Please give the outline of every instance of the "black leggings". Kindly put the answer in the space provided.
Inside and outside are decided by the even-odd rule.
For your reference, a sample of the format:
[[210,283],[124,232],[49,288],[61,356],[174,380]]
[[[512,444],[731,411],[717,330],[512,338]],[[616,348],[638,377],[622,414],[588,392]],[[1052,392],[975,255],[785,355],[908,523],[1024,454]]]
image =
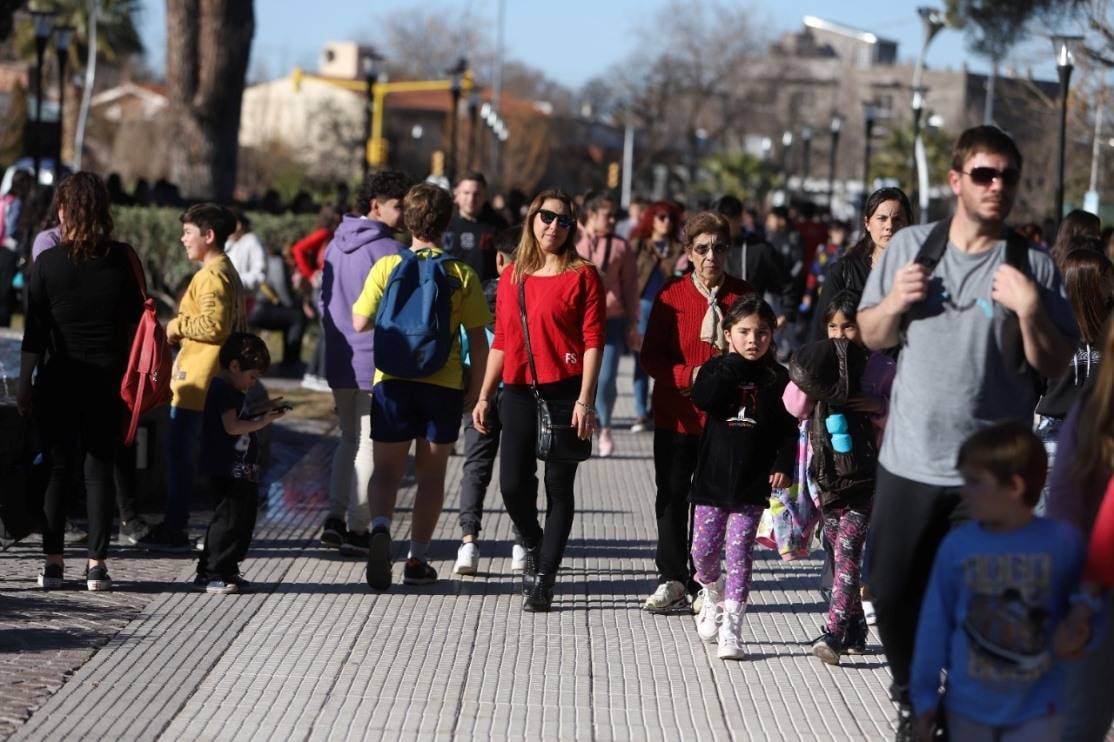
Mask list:
[[91,559],[106,559],[109,544],[115,492],[113,477],[115,460],[120,448],[125,408],[118,395],[121,373],[88,364],[69,362],[59,363],[45,370],[36,386],[34,402],[41,420],[50,457],[50,477],[44,500],[43,553],[49,555],[63,554],[67,495],[72,479],[68,473],[80,464],[83,473],[88,511],[88,552]]
[[[560,565],[572,526],[574,514],[574,481],[578,465],[574,463],[546,463],[544,477],[547,500],[547,509],[544,531],[538,522],[537,496],[538,490],[536,449],[537,411],[536,402],[529,385],[506,385],[501,395],[500,414],[503,429],[500,462],[500,484],[506,508],[526,548],[541,547],[538,565],[539,573],[553,575]],[[550,384],[540,385],[541,395],[548,400],[574,400],[579,397],[581,378],[575,377]]]

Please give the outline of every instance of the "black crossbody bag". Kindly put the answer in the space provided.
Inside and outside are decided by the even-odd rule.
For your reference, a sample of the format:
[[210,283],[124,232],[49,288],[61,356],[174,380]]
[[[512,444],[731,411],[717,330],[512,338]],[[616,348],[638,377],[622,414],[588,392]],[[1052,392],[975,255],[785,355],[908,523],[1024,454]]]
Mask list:
[[581,439],[572,420],[576,402],[563,400],[546,400],[542,398],[537,381],[537,374],[528,327],[525,303],[525,275],[519,282],[518,292],[520,317],[531,376],[531,385],[537,408],[536,455],[539,460],[557,463],[578,463],[586,460],[591,456],[592,443],[591,438]]

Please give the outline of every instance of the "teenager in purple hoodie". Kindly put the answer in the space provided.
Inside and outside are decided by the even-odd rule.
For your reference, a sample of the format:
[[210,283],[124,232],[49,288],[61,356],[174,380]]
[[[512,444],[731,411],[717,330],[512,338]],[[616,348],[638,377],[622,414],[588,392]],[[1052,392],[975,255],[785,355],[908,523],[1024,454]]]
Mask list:
[[367,557],[369,524],[368,487],[372,472],[372,444],[370,432],[371,390],[374,373],[372,332],[356,333],[352,326],[352,308],[374,263],[382,257],[404,251],[406,247],[393,238],[393,231],[402,228],[402,200],[411,185],[409,177],[395,170],[370,174],[356,194],[355,214],[346,214],[326,250],[321,293],[321,313],[325,344],[325,375],[334,396],[342,436],[334,454],[329,496],[329,511],[323,527],[321,544],[338,548],[343,555]]

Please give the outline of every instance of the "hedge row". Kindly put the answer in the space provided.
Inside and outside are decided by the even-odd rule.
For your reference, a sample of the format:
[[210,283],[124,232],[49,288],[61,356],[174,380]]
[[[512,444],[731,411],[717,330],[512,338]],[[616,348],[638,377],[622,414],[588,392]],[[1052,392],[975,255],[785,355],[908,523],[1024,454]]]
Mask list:
[[[171,208],[133,207],[113,207],[114,237],[130,244],[135,248],[147,267],[153,283],[172,293],[197,269],[186,258],[180,239],[181,235],[180,210]],[[261,212],[248,212],[254,232],[267,248],[283,248],[313,231],[316,226],[316,215],[277,215]]]

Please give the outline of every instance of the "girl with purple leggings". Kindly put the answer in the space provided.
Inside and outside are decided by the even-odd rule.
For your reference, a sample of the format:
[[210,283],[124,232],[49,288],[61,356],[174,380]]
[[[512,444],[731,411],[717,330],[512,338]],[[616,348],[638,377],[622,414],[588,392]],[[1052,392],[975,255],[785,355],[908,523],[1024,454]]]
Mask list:
[[[693,403],[708,414],[700,445],[690,498],[695,507],[692,552],[697,581],[702,587],[703,604],[697,620],[698,633],[706,641],[718,641],[718,656],[722,659],[743,659],[742,626],[751,580],[752,556],[758,524],[773,487],[783,488],[791,485],[797,441],[797,425],[780,400],[788,381],[788,374],[775,360],[770,343],[777,320],[771,307],[754,293],[736,300],[721,321],[729,352],[708,361],[699,369],[692,390]],[[726,581],[721,573],[721,554],[726,554]]]

